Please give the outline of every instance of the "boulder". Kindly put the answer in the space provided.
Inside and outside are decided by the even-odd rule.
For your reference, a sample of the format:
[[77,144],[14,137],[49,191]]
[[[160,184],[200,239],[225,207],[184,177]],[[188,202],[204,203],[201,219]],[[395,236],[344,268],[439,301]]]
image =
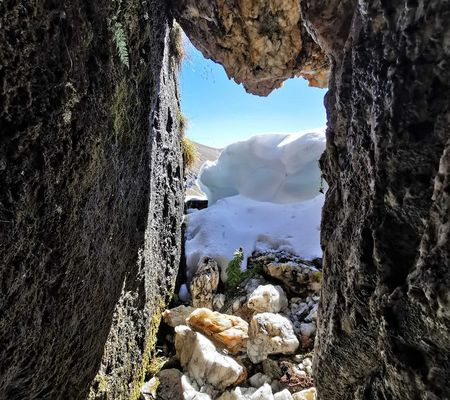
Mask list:
[[212,309],[213,307],[213,299],[219,283],[220,276],[218,264],[213,258],[204,256],[199,262],[198,268],[191,281],[190,288],[192,299],[192,305],[195,307],[206,307]]
[[258,363],[266,359],[269,354],[291,354],[295,352],[299,346],[299,342],[294,332],[291,321],[281,315],[272,313],[260,313],[253,316],[250,324],[249,333],[249,338],[247,346],[247,353],[250,360],[254,363]]
[[179,325],[186,325],[186,320],[189,316],[195,309],[194,307],[181,305],[177,307],[170,309],[164,311],[162,315],[164,322],[171,327],[175,327]]
[[232,358],[217,351],[213,343],[201,333],[195,332],[186,326],[176,326],[175,345],[176,353],[181,365],[195,381],[199,385],[209,384],[221,391],[231,385],[236,385],[242,382],[246,377],[246,369]]
[[288,300],[283,290],[280,286],[276,286],[270,284],[266,285],[262,285],[256,288],[250,295],[248,302],[248,306],[249,308],[258,312],[271,312],[276,313],[287,308],[288,304]]
[[201,333],[213,341],[219,347],[224,348],[233,353],[237,353],[245,348],[248,340],[248,323],[242,319],[232,315],[222,314],[218,312],[214,312],[206,308],[199,308],[192,313],[187,320],[187,323],[193,330]]
[[311,292],[319,292],[321,285],[321,272],[314,267],[305,263],[292,261],[284,263],[272,262],[268,264],[264,265],[264,272],[270,276],[283,283],[283,287],[290,291],[293,294],[302,296],[306,296]]

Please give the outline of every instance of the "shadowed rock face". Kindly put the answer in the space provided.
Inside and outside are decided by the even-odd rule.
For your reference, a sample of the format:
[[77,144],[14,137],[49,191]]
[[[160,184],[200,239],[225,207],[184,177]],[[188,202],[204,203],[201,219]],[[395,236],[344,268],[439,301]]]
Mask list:
[[298,0],[259,1],[247,0],[182,0],[173,2],[175,16],[192,42],[205,56],[223,65],[229,77],[242,84],[249,93],[265,96],[282,85],[286,79],[296,76],[301,76],[308,80],[311,86],[327,87],[329,64],[328,60],[301,23],[300,9]]
[[[101,366],[99,375],[92,385],[91,398],[118,399],[133,397],[139,386],[148,353],[152,346],[159,313],[169,297],[179,259],[182,209],[182,170],[177,121],[176,70],[170,58],[169,31],[171,20],[167,18],[165,1],[128,1],[118,8],[118,2],[9,1],[0,3],[0,286],[0,399],[86,399],[92,382]],[[129,60],[129,68],[120,60],[114,35],[119,36],[117,23],[121,24]]]
[[[443,0],[392,1],[312,0],[288,1],[219,1],[183,0],[175,8],[175,14],[193,43],[208,57],[223,64],[228,74],[252,93],[266,95],[288,76],[297,74],[297,64],[288,62],[310,39],[305,39],[303,24],[332,62],[332,67],[326,105],[328,115],[327,148],[321,160],[321,166],[329,188],[322,221],[322,244],[324,251],[324,275],[316,354],[316,382],[321,400],[360,399],[433,399],[449,398],[450,363],[450,246],[449,241],[450,107],[450,2]],[[322,51],[304,52],[303,64]],[[272,51],[277,39],[280,44],[278,51]]]
[[[301,0],[305,18],[320,43],[325,44],[334,60],[326,103],[328,115],[327,149],[320,163],[329,187],[322,217],[322,243],[324,251],[324,278],[320,309],[316,355],[316,382],[321,399],[441,399],[450,397],[448,382],[450,378],[449,261],[449,192],[450,50],[448,43],[450,28],[450,3],[446,1],[387,2],[359,1],[357,6],[343,10],[337,1],[320,2]],[[347,30],[333,29],[335,16],[351,22]],[[336,15],[328,20],[317,18],[330,12]]]

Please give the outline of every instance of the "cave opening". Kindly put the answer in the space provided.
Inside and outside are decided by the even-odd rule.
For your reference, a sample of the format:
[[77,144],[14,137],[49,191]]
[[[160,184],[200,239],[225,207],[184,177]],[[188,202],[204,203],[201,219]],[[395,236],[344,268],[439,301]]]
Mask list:
[[[321,211],[326,188],[320,172],[319,160],[325,148],[326,115],[324,105],[325,88],[309,87],[308,81],[299,77],[287,79],[274,90],[259,96],[231,79],[222,65],[206,58],[183,34],[184,57],[180,70],[180,122],[184,155],[186,192],[182,265],[179,272],[175,301],[165,315],[166,323],[171,324],[180,312],[191,312],[188,326],[210,339],[218,351],[240,360],[245,355],[248,378],[235,385],[246,390],[269,390],[273,393],[315,393],[312,361],[322,272],[320,240]],[[270,349],[270,341],[261,345],[255,344],[264,335],[260,328],[266,324],[274,327],[283,339],[283,345]],[[227,320],[238,327],[231,333],[226,333],[220,338],[211,332]],[[188,344],[187,333],[177,333],[172,352],[181,352],[177,342]],[[215,399],[221,387],[202,388]],[[172,331],[163,326],[164,337]],[[278,373],[274,374],[271,368],[278,368]],[[189,368],[185,369],[184,374],[189,375]]]

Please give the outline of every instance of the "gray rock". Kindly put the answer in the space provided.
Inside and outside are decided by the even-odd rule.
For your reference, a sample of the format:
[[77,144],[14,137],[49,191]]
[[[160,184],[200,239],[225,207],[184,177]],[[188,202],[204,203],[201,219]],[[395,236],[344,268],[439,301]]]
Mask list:
[[205,256],[199,261],[198,268],[191,281],[190,288],[192,299],[192,305],[197,308],[201,308],[205,307],[213,310],[213,299],[219,283],[220,273],[218,265],[216,261],[210,257]]

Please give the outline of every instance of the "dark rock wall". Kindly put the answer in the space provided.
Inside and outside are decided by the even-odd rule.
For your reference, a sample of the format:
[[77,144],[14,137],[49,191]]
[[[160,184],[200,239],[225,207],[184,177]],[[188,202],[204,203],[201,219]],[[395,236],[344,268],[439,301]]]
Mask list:
[[334,64],[326,104],[328,115],[327,150],[320,163],[329,186],[322,222],[322,243],[324,250],[324,281],[320,311],[316,361],[316,382],[321,400],[360,399],[450,399],[450,354],[449,231],[450,46],[450,4],[447,0],[389,1],[366,1],[350,2],[302,0],[303,17],[313,34],[331,55]]
[[153,344],[160,310],[169,299],[179,259],[182,206],[182,160],[178,136],[178,108],[175,61],[169,58],[169,31],[172,21],[167,17],[165,0],[129,1],[7,1],[0,3],[0,350],[0,399],[86,399],[90,390],[91,398],[116,399],[135,397]]

